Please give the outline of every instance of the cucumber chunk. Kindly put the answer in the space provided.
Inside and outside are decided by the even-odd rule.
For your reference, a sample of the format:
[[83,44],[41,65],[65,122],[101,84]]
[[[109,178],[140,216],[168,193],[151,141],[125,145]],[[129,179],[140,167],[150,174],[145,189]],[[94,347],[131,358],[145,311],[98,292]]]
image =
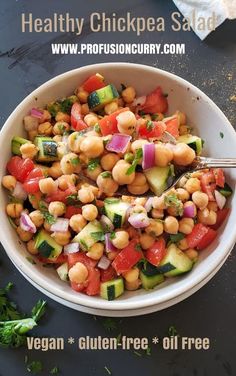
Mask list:
[[52,138],[48,137],[41,136],[37,136],[34,141],[35,145],[39,148],[39,152],[37,157],[37,161],[40,162],[50,162],[58,160],[57,148],[57,144]]
[[154,167],[148,170],[145,170],[144,173],[146,177],[149,184],[151,190],[158,196],[159,196],[164,192],[167,187],[167,182],[171,172],[171,168],[172,167],[169,166],[165,167]]
[[[162,271],[164,271],[165,276],[170,277],[185,273],[191,270],[193,266],[193,261],[185,254],[174,244],[171,244],[168,248],[166,254],[164,258],[161,262],[160,264],[159,271],[160,271],[162,267]],[[169,271],[165,272],[165,267],[168,271],[169,268]]]
[[202,139],[196,136],[191,135],[187,134],[189,135],[183,135],[178,137],[177,142],[178,143],[184,143],[188,145],[190,147],[195,151],[197,155],[200,155],[202,151],[203,146],[203,142],[204,143]]
[[21,137],[18,137],[16,136],[12,138],[11,145],[11,150],[13,154],[21,156],[20,148],[22,145],[27,143],[31,143],[30,141]]
[[59,277],[62,281],[68,281],[69,277],[68,279],[68,270],[69,272],[68,264],[69,263],[65,262],[56,269],[57,272]]
[[118,278],[113,280],[101,283],[100,290],[100,296],[104,299],[106,299],[110,301],[113,300],[123,294],[124,290],[124,283],[122,278]]
[[140,277],[142,284],[143,288],[147,290],[154,288],[154,287],[163,282],[164,282],[164,275],[159,272],[158,268],[149,263],[147,263],[147,264],[140,272]]
[[88,105],[90,109],[94,110],[98,110],[102,108],[107,104],[113,101],[114,99],[119,97],[119,94],[117,90],[114,85],[111,84],[106,86],[91,93],[88,97]]
[[[90,247],[92,247],[99,239],[101,235],[102,237],[103,231],[101,224],[96,220],[94,220],[86,225],[79,234],[74,237],[72,241],[73,242],[77,242],[81,245],[80,246],[83,251],[88,251]],[[97,234],[98,236],[94,235]]]
[[63,247],[57,243],[56,242],[50,235],[49,233],[44,230],[41,230],[37,235],[35,241],[35,246],[38,250],[40,255],[45,258],[48,258],[49,260],[53,260],[57,258],[61,253]]
[[126,216],[126,213],[129,206],[129,204],[118,199],[114,198],[109,198],[104,200],[104,204],[105,212],[108,218],[112,221],[113,225],[117,228],[119,228],[124,224]]

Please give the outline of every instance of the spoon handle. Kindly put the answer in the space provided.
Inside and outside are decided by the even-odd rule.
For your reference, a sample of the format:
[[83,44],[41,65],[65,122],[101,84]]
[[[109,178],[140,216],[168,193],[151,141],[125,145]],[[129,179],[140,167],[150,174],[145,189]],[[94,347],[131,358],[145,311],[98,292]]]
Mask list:
[[197,164],[196,169],[213,168],[229,168],[236,167],[236,158],[216,158],[202,157],[198,157],[197,160]]

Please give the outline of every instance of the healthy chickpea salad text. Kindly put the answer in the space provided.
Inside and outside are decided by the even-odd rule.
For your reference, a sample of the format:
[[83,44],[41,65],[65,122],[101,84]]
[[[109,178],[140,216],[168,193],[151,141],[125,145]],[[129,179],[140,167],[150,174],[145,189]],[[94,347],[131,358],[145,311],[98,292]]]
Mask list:
[[[179,111],[167,117],[168,105],[168,96],[157,83],[155,91],[137,96],[134,87],[121,85],[120,91],[111,83],[107,83],[99,73],[91,76],[76,89],[74,95],[48,103],[46,108],[32,108],[30,113],[23,118],[26,138],[14,136],[11,143],[12,156],[6,166],[7,173],[2,180],[3,186],[8,190],[9,202],[6,206],[6,212],[21,241],[25,242],[29,254],[44,264],[50,264],[56,271],[60,279],[70,284],[75,291],[91,295],[99,295],[105,299],[112,300],[123,294],[125,290],[152,289],[167,279],[190,271],[198,258],[198,254],[216,238],[218,229],[230,212],[225,203],[232,191],[227,183],[222,169],[211,169],[193,172],[180,180],[178,187],[165,192],[177,166],[189,166],[202,151],[203,140],[192,133],[184,113]],[[177,144],[167,142],[166,135],[175,139]],[[127,195],[119,194],[122,188],[126,188]]]

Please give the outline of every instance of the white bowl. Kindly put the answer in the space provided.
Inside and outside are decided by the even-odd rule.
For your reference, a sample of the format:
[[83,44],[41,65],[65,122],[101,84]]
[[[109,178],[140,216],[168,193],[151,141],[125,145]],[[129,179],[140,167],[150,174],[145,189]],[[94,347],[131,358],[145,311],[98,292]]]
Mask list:
[[[98,72],[105,76],[106,82],[113,82],[119,89],[121,82],[135,87],[139,96],[147,93],[159,85],[163,88],[164,92],[168,93],[169,109],[170,114],[179,109],[186,113],[191,126],[195,127],[195,131],[205,140],[204,151],[206,155],[217,157],[234,157],[236,148],[236,133],[227,119],[217,106],[202,92],[188,82],[177,76],[155,68],[141,65],[125,63],[105,63],[88,66],[70,71],[54,78],[41,86],[33,92],[20,103],[8,119],[0,133],[1,156],[0,165],[0,179],[5,173],[6,164],[11,154],[10,149],[11,138],[15,135],[24,135],[22,120],[32,107],[45,105],[50,101],[71,94],[77,86],[86,78],[92,74]],[[6,215],[2,215],[0,230],[0,239],[7,253],[18,269],[31,283],[52,298],[68,306],[86,312],[112,316],[129,316],[151,312],[165,308],[182,300],[196,291],[202,286],[213,276],[223,263],[229,254],[236,240],[236,233],[234,229],[236,218],[236,199],[234,193],[230,201],[231,211],[226,223],[220,228],[218,237],[207,249],[201,252],[199,260],[191,272],[183,276],[166,280],[163,284],[148,292],[142,289],[134,292],[127,292],[114,301],[107,301],[97,297],[91,297],[74,291],[65,283],[61,281],[53,270],[43,267],[39,264],[33,265],[26,260],[27,252],[23,243],[21,244],[14,230],[9,223]],[[7,200],[7,193],[1,187],[0,196],[0,209],[3,214]],[[230,169],[227,172],[227,180],[234,189],[236,178],[236,170]],[[220,135],[221,131],[225,135],[222,139]]]

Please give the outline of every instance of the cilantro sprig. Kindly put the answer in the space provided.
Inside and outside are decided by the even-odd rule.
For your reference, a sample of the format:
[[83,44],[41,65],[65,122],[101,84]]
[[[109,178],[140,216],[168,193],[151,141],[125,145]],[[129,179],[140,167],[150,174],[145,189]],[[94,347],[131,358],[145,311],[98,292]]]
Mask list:
[[126,174],[127,175],[131,175],[134,171],[135,173],[136,167],[140,161],[140,160],[143,156],[143,153],[142,148],[140,148],[136,150],[135,153],[133,161],[130,167],[127,169]]

